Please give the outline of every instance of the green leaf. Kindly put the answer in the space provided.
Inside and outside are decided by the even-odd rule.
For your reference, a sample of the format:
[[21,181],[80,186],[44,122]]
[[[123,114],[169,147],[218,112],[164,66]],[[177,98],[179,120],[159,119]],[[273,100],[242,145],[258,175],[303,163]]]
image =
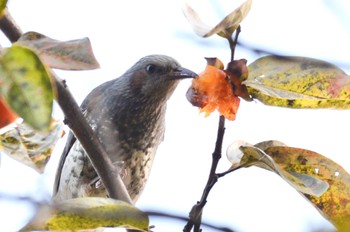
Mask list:
[[237,142],[233,144],[228,148],[227,153],[228,158],[232,163],[231,171],[243,167],[257,166],[276,173],[305,197],[308,201],[314,205],[325,218],[329,220],[336,226],[339,231],[350,231],[350,175],[339,165],[326,157],[315,152],[299,148],[288,147],[277,141],[266,141],[253,146],[242,142]]
[[36,32],[27,32],[21,36],[21,37],[16,43],[30,48],[37,52],[40,56],[45,64],[52,68],[62,69],[67,70],[89,70],[99,68],[99,64],[94,56],[92,49],[91,44],[88,38],[81,39],[68,41],[58,41]]
[[46,207],[41,208],[33,219],[23,230],[44,230],[67,231],[71,231],[91,229],[102,227],[121,227],[131,229],[136,229],[142,231],[148,231],[149,221],[147,215],[133,206],[121,201],[108,198],[86,197],[84,198],[77,198],[63,201],[50,208]]
[[0,70],[0,80],[2,84],[0,90],[0,92],[4,97],[9,106],[34,129],[43,131],[48,130],[51,121],[52,105],[54,97],[53,89],[53,85],[48,71],[37,55],[29,49],[14,44],[12,47],[5,50],[3,55],[0,60],[1,67]]
[[248,90],[252,97],[257,99],[267,105],[278,106],[293,108],[323,108],[350,109],[350,78],[346,73],[334,65],[324,61],[303,57],[293,57],[267,56],[259,59],[248,66],[249,72],[249,76],[247,80],[243,82],[248,88]]
[[2,145],[3,151],[7,154],[12,158],[34,169],[40,173],[43,172],[46,165],[50,158],[53,149],[58,139],[62,137],[63,131],[63,122],[52,121],[49,132],[45,133],[40,133],[35,131],[25,123],[20,123],[17,127],[10,130],[0,135],[0,144]]
[[7,0],[0,0],[0,16],[2,16],[6,7],[7,4]]
[[250,10],[252,2],[252,0],[247,0],[240,6],[228,15],[218,24],[214,27],[210,27],[203,22],[199,16],[196,11],[195,11],[188,5],[187,1],[184,2],[183,11],[185,16],[193,28],[196,34],[202,37],[208,37],[214,34],[217,34],[221,36],[226,38],[231,36],[232,34],[238,27],[242,21],[246,16]]

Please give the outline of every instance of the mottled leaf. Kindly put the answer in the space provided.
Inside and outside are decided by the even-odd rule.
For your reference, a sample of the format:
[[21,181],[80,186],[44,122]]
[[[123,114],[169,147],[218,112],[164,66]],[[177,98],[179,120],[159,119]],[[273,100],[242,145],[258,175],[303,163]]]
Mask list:
[[186,1],[184,2],[183,11],[185,16],[193,28],[196,34],[202,37],[208,37],[214,34],[217,34],[221,36],[226,38],[231,36],[232,34],[238,27],[241,22],[246,16],[250,10],[252,2],[252,0],[247,0],[240,6],[228,15],[218,24],[214,28],[207,25],[202,21],[197,12],[192,9]]
[[11,48],[5,49],[3,56],[0,59],[1,68],[0,69],[0,80],[1,84],[0,88],[0,92],[12,110],[18,114],[27,123],[35,129],[40,130],[48,130],[51,121],[52,105],[54,97],[54,93],[53,86],[50,75],[48,71],[37,55],[29,49],[14,44]]
[[247,80],[243,82],[248,88],[249,92],[253,98],[255,98],[268,105],[295,108],[325,108],[346,109],[350,109],[350,78],[346,73],[334,65],[320,60],[302,57],[293,57],[267,56],[259,59],[248,66],[249,70],[249,76]]
[[107,198],[86,197],[84,198],[77,198],[64,201],[57,204],[51,207],[42,207],[34,218],[23,230],[40,230],[71,231],[93,229],[101,227],[120,227],[132,229],[136,229],[142,231],[148,231],[149,221],[147,215],[133,206],[124,202]]
[[275,172],[292,186],[314,205],[325,218],[329,220],[336,226],[339,231],[346,231],[350,230],[350,176],[341,166],[329,159],[315,152],[298,148],[289,147],[277,141],[268,141],[254,145],[240,142],[232,144],[228,149],[227,154],[229,159],[232,163],[231,169],[237,169],[243,167],[257,166]]
[[17,43],[18,44],[29,47],[37,52],[40,56],[46,65],[52,68],[62,69],[67,70],[89,70],[99,68],[99,65],[93,53],[92,49],[91,44],[88,38],[81,39],[68,41],[58,41],[36,32],[27,32],[21,36]]
[[42,173],[51,155],[53,149],[58,139],[62,137],[63,131],[63,122],[52,121],[49,132],[42,133],[35,131],[30,127],[24,123],[19,124],[16,128],[14,128],[0,135],[0,144],[2,144],[3,151],[9,155],[12,158],[34,169],[40,173]]

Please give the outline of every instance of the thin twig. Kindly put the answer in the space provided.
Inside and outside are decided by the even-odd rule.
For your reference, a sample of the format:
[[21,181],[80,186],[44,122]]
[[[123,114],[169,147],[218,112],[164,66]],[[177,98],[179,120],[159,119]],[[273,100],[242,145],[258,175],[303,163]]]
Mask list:
[[219,178],[223,177],[228,174],[232,172],[236,171],[242,168],[240,165],[239,167],[238,167],[231,169],[228,170],[221,173],[217,173],[216,176],[217,174],[217,178]]
[[[52,76],[56,86],[58,95],[56,99],[62,110],[66,118],[69,122],[69,126],[86,151],[97,173],[100,177],[110,197],[130,203],[133,203],[119,174],[117,167],[113,165],[111,160],[83,115],[80,108],[71,94],[66,87],[65,83],[52,72]],[[19,27],[11,17],[10,17],[8,10],[0,20],[0,28],[12,43],[18,40],[22,33]]]
[[[217,167],[222,155],[222,147],[225,130],[225,117],[220,115],[215,148],[212,154],[212,163],[207,183],[203,191],[201,199],[198,203],[193,206],[190,212],[188,221],[183,230],[185,232],[189,232],[193,229],[194,232],[200,232],[201,230],[200,225],[201,227],[202,221],[201,222],[202,217],[203,209],[207,202],[207,198],[212,188],[215,184],[219,178],[216,172]],[[234,58],[235,49],[240,31],[241,31],[241,27],[239,26],[236,31],[234,41],[231,36],[227,37],[230,46],[231,52],[231,62]]]
[[231,52],[231,61],[235,60],[234,59],[235,51],[236,46],[238,42],[238,37],[241,31],[241,27],[240,24],[236,30],[235,37],[233,41],[232,42],[231,44],[230,40],[232,40],[232,38],[231,36],[229,40]]

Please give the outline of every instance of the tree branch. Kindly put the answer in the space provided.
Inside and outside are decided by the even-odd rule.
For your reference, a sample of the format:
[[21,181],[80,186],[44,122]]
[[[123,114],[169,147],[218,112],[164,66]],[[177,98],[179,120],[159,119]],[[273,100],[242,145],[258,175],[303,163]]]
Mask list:
[[[58,94],[56,100],[61,108],[66,118],[69,122],[69,126],[86,151],[97,173],[100,177],[110,197],[124,201],[132,204],[132,201],[120,176],[117,167],[113,165],[108,155],[101,144],[83,115],[80,108],[67,88],[63,81],[52,72],[52,77],[54,80]],[[0,20],[0,28],[12,43],[17,41],[20,37],[22,33],[19,27],[12,18],[7,11]]]
[[97,173],[101,179],[110,197],[132,203],[131,199],[119,174],[117,167],[113,165],[108,155],[105,151],[94,132],[83,115],[80,108],[69,91],[62,82],[58,80],[59,78],[52,72],[58,92],[57,101],[65,115],[66,119],[70,128],[74,133],[74,134],[87,152],[90,159]]
[[0,20],[0,28],[2,31],[10,41],[12,43],[16,42],[20,37],[22,34],[22,32],[18,25],[17,25],[12,17],[9,13],[7,9],[5,9],[3,13],[3,15]]
[[212,155],[212,163],[207,183],[205,187],[200,201],[192,207],[191,211],[189,214],[189,219],[183,230],[185,232],[190,232],[193,227],[195,232],[200,231],[201,220],[203,209],[207,202],[207,198],[213,186],[214,186],[218,179],[216,175],[216,171],[218,163],[221,158],[221,153],[223,140],[225,129],[225,120],[224,116],[220,116],[218,129],[216,143],[214,151]]
[[[194,232],[200,232],[201,230],[200,225],[201,227],[202,221],[201,221],[203,209],[207,202],[207,198],[212,188],[217,181],[219,177],[216,173],[217,166],[222,155],[222,147],[225,130],[225,117],[220,115],[216,142],[214,151],[212,154],[212,163],[207,183],[203,191],[201,199],[198,203],[193,206],[190,212],[188,221],[183,230],[185,232],[190,232],[193,227]],[[239,25],[235,33],[234,40],[231,36],[227,38],[230,47],[231,53],[231,61],[235,60],[234,59],[235,50],[240,32],[241,32],[241,26]]]

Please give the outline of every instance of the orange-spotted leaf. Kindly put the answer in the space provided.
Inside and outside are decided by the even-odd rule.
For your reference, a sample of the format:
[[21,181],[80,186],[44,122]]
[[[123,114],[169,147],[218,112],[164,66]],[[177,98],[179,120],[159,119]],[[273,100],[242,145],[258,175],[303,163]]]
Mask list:
[[350,175],[339,165],[326,157],[315,152],[299,148],[289,147],[277,141],[267,141],[254,145],[255,146],[242,142],[238,142],[234,143],[228,148],[227,153],[228,159],[233,163],[230,169],[234,170],[243,167],[257,166],[274,172],[277,174],[292,186],[314,205],[324,217],[334,224],[339,231],[350,231]]
[[17,114],[14,113],[0,96],[0,129],[12,123],[18,118]]
[[268,105],[295,108],[323,108],[350,109],[350,78],[346,73],[334,65],[327,62],[315,59],[303,57],[266,56],[259,59],[248,66],[249,70],[249,78],[242,83],[246,85],[251,96]]
[[[230,120],[234,120],[239,106],[240,100],[237,96],[234,95],[232,87],[230,81],[228,81],[226,73],[221,69],[211,65],[207,65],[206,69],[198,75],[198,78],[193,79],[192,84],[186,95],[188,99],[192,104],[201,108],[201,112],[205,112],[206,116],[207,116],[215,110],[218,110],[220,114],[224,116]],[[220,62],[214,61],[220,67],[222,66]],[[213,63],[213,60],[208,61]]]

